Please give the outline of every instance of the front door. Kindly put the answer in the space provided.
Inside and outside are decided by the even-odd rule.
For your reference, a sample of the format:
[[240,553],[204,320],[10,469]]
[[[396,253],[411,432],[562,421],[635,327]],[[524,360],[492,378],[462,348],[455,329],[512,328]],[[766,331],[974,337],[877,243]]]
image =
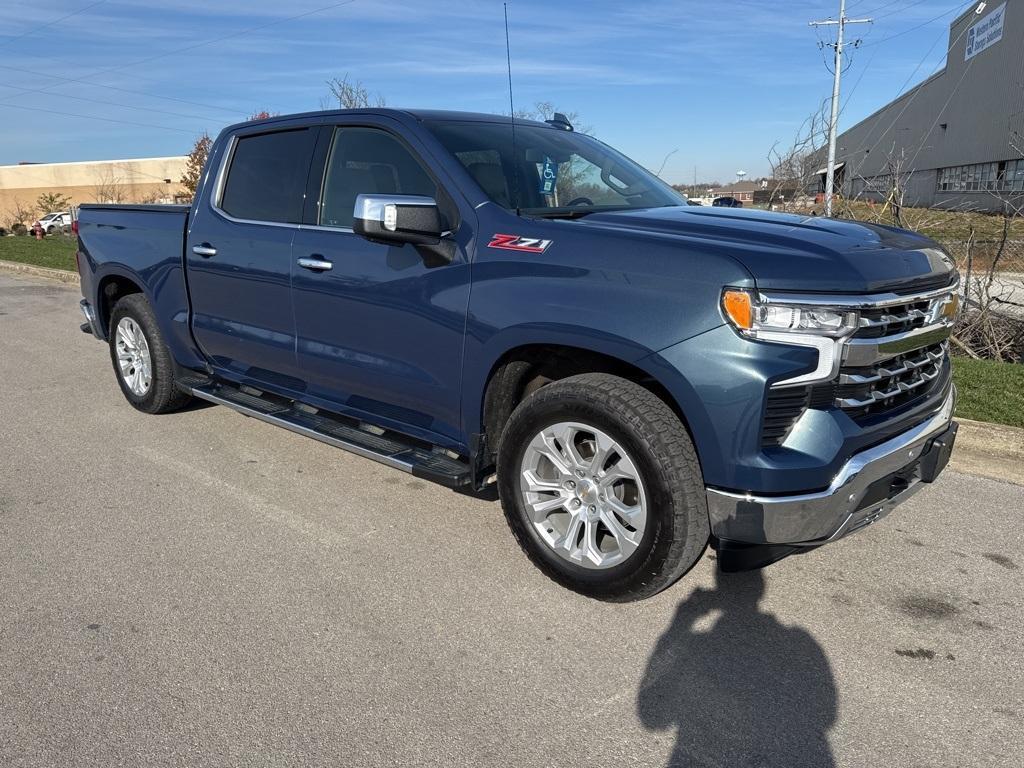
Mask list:
[[[368,193],[425,195],[439,200],[453,228],[460,218],[459,211],[411,147],[383,128],[355,125],[335,127],[325,139],[330,141],[315,227],[302,227],[293,240],[293,295],[297,340],[297,358],[310,394],[336,404],[340,410],[365,415],[377,423],[440,442],[458,442],[460,433],[460,394],[463,341],[469,295],[470,269],[464,250],[460,247],[453,263],[429,267],[413,245],[393,246],[371,242],[351,232],[355,196]],[[302,267],[305,258],[331,264],[329,269]],[[467,223],[455,240],[466,243]]]
[[219,373],[233,379],[293,388],[302,378],[295,375],[295,339],[291,297],[291,243],[301,221],[304,194],[317,128],[301,128],[236,136],[229,146],[224,178],[213,181],[216,189],[199,205],[185,242],[193,329],[196,341]]

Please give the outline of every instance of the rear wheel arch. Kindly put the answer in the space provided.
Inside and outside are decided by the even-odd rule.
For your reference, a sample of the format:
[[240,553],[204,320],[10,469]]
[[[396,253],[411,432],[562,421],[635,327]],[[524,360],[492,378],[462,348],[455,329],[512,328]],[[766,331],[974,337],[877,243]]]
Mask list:
[[109,335],[110,329],[110,321],[113,310],[118,301],[125,296],[138,293],[145,294],[141,284],[136,280],[119,273],[105,275],[99,282],[96,290],[97,318],[103,331]]

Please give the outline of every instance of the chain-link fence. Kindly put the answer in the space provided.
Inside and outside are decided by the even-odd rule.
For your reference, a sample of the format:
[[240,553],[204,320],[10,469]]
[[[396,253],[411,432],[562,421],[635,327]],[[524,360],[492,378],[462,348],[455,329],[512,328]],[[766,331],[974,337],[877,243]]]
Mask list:
[[961,275],[961,289],[964,306],[954,332],[953,343],[960,351],[973,357],[992,358],[999,360],[1020,360],[1024,355],[1024,240],[1001,240],[947,241],[942,244],[955,260]]
[[943,245],[956,261],[959,270],[963,273],[970,267],[972,272],[984,272],[994,265],[996,272],[1012,272],[1024,274],[1024,240],[992,240],[962,241],[944,241]]

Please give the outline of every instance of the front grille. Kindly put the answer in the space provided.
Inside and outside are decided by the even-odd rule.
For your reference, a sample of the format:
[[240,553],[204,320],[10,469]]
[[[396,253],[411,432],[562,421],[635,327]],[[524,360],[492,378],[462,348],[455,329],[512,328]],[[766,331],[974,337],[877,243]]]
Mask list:
[[853,336],[856,338],[877,338],[905,332],[920,328],[929,323],[933,312],[933,301],[929,299],[910,300],[904,303],[875,308],[861,309],[859,327]]
[[872,366],[856,368],[848,367],[841,368],[838,383],[834,387],[835,405],[858,421],[892,411],[928,395],[943,383],[948,374],[946,363],[947,350],[945,341],[893,357]]

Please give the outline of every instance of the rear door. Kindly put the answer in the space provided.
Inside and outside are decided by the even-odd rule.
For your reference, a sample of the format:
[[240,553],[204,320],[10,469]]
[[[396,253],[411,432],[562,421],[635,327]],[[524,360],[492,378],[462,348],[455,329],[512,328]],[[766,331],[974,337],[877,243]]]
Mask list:
[[[460,399],[463,344],[470,285],[470,265],[464,245],[472,241],[473,210],[449,192],[412,138],[393,129],[391,120],[352,119],[349,123],[323,127],[317,165],[311,173],[307,222],[295,236],[292,267],[298,362],[310,394],[338,409],[437,442],[460,440]],[[458,245],[453,263],[431,266],[413,245],[397,246],[371,242],[352,231],[354,201],[359,194],[425,195],[437,199]],[[302,266],[309,259],[330,264],[328,269],[309,269]]]
[[295,371],[295,332],[291,299],[291,246],[302,216],[304,192],[318,128],[302,126],[269,130],[264,126],[233,135],[220,158],[213,189],[197,207],[185,242],[193,331],[197,342],[220,374],[236,380],[247,380],[290,388],[302,385]]

